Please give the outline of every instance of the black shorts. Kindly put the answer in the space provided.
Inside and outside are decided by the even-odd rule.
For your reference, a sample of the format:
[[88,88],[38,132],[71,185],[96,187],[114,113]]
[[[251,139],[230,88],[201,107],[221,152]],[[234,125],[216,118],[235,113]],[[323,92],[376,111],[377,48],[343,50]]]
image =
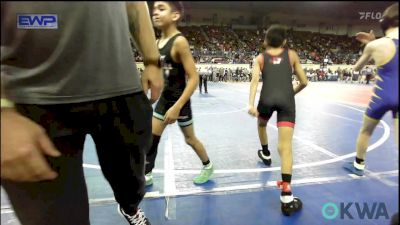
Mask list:
[[[156,105],[155,109],[152,116],[162,121],[164,121],[164,117],[169,108],[170,108],[177,102],[175,101],[168,101],[165,97],[161,96]],[[190,104],[190,99],[182,108],[180,112],[179,116],[177,120],[180,127],[185,127],[193,124],[193,120],[191,107]]]
[[268,121],[272,115],[274,111],[277,111],[277,126],[279,127],[281,126],[294,127],[295,123],[295,105],[294,101],[283,101],[275,102],[263,103],[260,101],[257,107],[257,109],[259,113],[259,117],[264,120]]

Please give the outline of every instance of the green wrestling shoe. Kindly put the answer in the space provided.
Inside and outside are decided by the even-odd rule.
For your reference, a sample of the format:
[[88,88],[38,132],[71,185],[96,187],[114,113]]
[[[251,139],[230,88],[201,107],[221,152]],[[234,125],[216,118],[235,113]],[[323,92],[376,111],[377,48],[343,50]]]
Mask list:
[[193,180],[195,184],[202,184],[207,182],[213,173],[214,172],[214,168],[212,163],[209,163],[209,164],[203,167],[200,173],[200,175],[196,176]]
[[152,172],[148,172],[150,173],[145,174],[145,186],[149,186],[153,184],[153,179]]

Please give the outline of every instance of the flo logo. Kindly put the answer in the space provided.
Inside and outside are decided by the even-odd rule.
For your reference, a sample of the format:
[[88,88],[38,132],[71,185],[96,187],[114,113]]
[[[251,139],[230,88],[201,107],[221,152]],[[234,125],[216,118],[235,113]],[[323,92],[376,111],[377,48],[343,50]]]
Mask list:
[[[344,219],[348,219],[353,220],[356,216],[360,219],[378,219],[383,216],[385,219],[390,219],[385,204],[380,202],[381,203],[375,202],[371,204],[366,203],[350,202],[346,203],[342,202],[338,205],[332,202],[328,202],[323,205],[322,210],[322,214],[324,218],[328,220],[332,220],[337,218]],[[351,208],[355,208],[356,213],[354,213],[354,210],[350,210]]]
[[381,19],[383,14],[380,12],[359,12],[360,16],[360,20],[369,20],[367,19],[377,20]]

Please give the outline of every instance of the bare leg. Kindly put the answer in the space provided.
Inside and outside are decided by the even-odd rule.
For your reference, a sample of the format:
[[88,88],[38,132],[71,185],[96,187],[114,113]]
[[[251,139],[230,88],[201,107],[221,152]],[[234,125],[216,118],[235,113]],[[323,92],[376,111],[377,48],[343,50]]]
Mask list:
[[258,118],[258,132],[259,138],[261,145],[267,145],[268,143],[267,133],[266,128],[267,124],[267,120],[261,119],[263,118]]
[[196,153],[202,162],[205,162],[209,160],[207,153],[203,145],[197,138],[195,135],[193,127],[193,124],[185,127],[181,127],[181,129],[185,137],[185,140],[188,145],[192,147],[192,148]]
[[165,122],[153,117],[152,120],[152,131],[153,135],[161,136],[167,125],[167,124],[163,123]]
[[213,165],[209,160],[209,158],[205,149],[203,145],[197,138],[194,133],[193,124],[185,127],[180,127],[185,137],[185,139],[186,143],[192,147],[192,148],[196,153],[204,165],[199,175],[195,177],[194,178],[193,180],[195,184],[202,184],[207,182],[213,173],[214,169]]
[[398,137],[399,133],[398,120],[398,112],[395,119],[394,117],[394,128],[395,136],[394,134],[395,138],[395,142],[398,149],[399,146],[399,141]]
[[357,158],[365,160],[366,156],[366,151],[368,147],[369,141],[374,130],[376,126],[379,122],[379,120],[376,120],[364,115],[362,128],[360,130],[357,140],[356,150],[357,154],[356,153]]
[[282,164],[281,165],[281,173],[284,174],[292,174],[292,166],[293,162],[292,155],[292,143],[293,133],[294,129],[291,127],[278,127],[279,138],[278,139],[278,149]]

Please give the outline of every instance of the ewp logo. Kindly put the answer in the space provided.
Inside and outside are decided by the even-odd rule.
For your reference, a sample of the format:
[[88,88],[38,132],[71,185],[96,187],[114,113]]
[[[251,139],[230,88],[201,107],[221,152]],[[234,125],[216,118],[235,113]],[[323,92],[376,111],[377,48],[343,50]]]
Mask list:
[[58,29],[58,18],[56,14],[17,14],[17,28],[20,29]]
[[336,219],[340,215],[340,219],[345,219],[346,217],[351,220],[354,220],[353,214],[350,213],[349,208],[354,205],[359,219],[363,219],[367,216],[367,219],[377,219],[383,217],[386,219],[390,219],[385,204],[381,202],[382,203],[373,202],[372,206],[365,202],[362,204],[355,202],[356,203],[351,202],[347,203],[340,203],[340,209],[335,203],[329,202],[324,204],[322,208],[322,214],[325,219],[330,220]]

